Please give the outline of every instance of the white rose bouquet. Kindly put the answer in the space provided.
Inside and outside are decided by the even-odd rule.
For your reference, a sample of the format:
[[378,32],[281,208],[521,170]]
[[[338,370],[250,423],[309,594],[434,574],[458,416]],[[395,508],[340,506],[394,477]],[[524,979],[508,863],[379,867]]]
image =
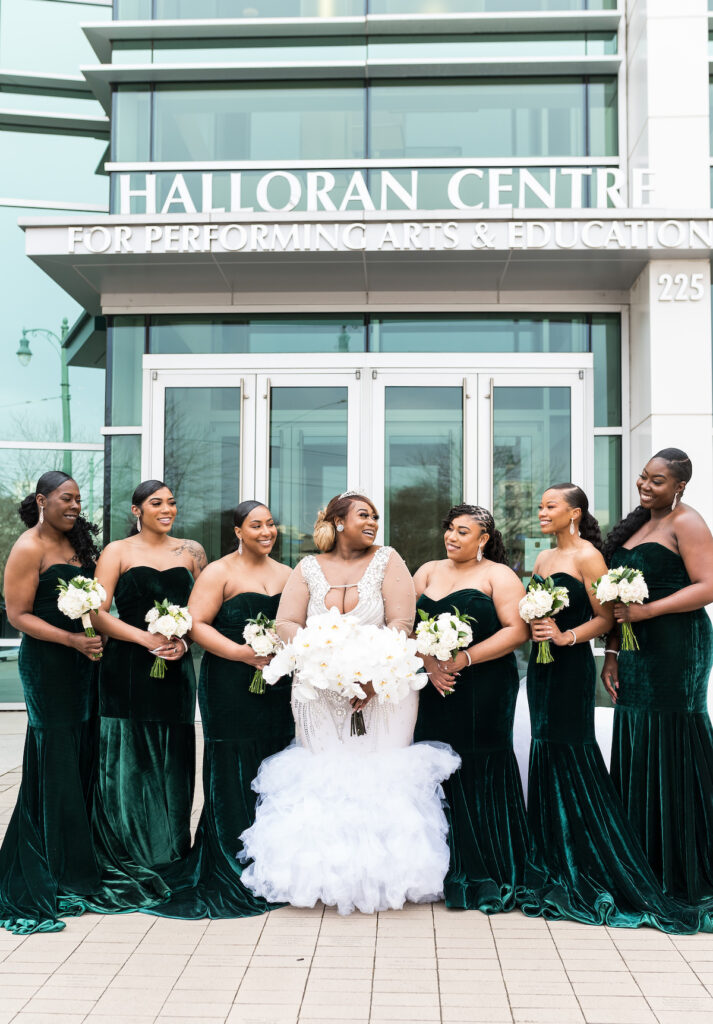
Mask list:
[[417,609],[421,620],[416,629],[416,645],[419,654],[432,656],[441,661],[447,661],[459,650],[469,646],[473,640],[473,632],[469,623],[474,621],[471,617],[459,612],[455,607],[453,612],[445,612],[431,618],[423,609]]
[[[154,605],[146,614],[145,620],[148,624],[148,632],[160,635],[166,639],[182,636],[192,628],[192,618],[186,607],[177,606],[165,599],[160,602],[155,600]],[[166,661],[161,656],[156,656],[150,672],[150,678],[164,678],[166,673]]]
[[[85,635],[89,637],[96,637],[96,632],[91,623],[89,612],[98,610],[106,599],[106,591],[97,579],[76,575],[69,580],[59,579],[57,586],[59,593],[57,604],[59,610],[72,620],[81,619]],[[101,658],[101,654],[96,654],[95,659]]]
[[[255,618],[248,619],[243,631],[243,636],[246,643],[258,656],[267,657],[276,652],[282,644],[275,630],[275,621],[269,618],[261,611]],[[256,669],[251,681],[249,692],[256,694],[265,694],[265,682],[262,669]]]
[[[292,640],[278,651],[263,673],[265,682],[271,685],[284,675],[294,672],[298,675],[294,694],[303,701],[315,700],[318,690],[330,690],[346,699],[367,697],[363,685],[371,681],[379,703],[399,703],[410,690],[423,688],[427,680],[416,652],[416,642],[397,630],[371,625],[363,625],[349,615],[342,616],[334,607],[327,613],[310,617],[305,626],[299,629]],[[351,720],[351,735],[362,735],[366,732],[361,711],[354,711]]]
[[[602,604],[618,601],[626,605],[631,604],[642,604],[649,595],[648,588],[643,574],[640,570],[624,566],[620,566],[611,569],[592,584],[593,591],[598,601]],[[639,645],[630,622],[622,622],[621,627],[621,650],[626,651],[639,650]]]
[[[526,594],[519,602],[519,612],[522,619],[529,623],[533,620],[552,616],[556,614],[563,608],[569,606],[569,596],[567,588],[555,585],[552,577],[543,578],[533,577],[530,581]],[[537,664],[548,664],[554,661],[551,651],[549,640],[541,640],[538,644]]]

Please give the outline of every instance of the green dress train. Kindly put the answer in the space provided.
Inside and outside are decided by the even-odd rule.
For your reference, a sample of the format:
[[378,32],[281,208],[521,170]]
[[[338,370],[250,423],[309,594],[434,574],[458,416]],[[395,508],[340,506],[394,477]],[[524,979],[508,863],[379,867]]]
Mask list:
[[[713,929],[710,917],[665,896],[631,827],[595,739],[594,720],[595,664],[589,643],[552,648],[553,664],[536,664],[536,644],[532,649],[528,671],[528,693],[532,734],[528,794],[530,846],[524,884],[517,900],[527,915],[622,927],[654,926],[666,932],[685,933]],[[552,573],[556,584],[568,587],[570,604],[557,615],[557,624],[562,632],[588,621],[593,615],[584,584],[568,573]]]
[[[611,772],[633,827],[639,837],[654,872],[666,892],[690,904],[713,906],[713,730],[707,704],[708,682],[713,662],[713,629],[705,608],[689,612],[663,615],[633,625],[640,648],[637,652],[621,652],[619,659],[619,691],[614,720]],[[652,601],[668,596],[691,584],[681,556],[657,542],[645,542],[631,549],[618,548],[611,564],[629,566],[643,571]]]
[[[105,649],[99,676],[99,707],[100,721],[98,777],[94,802],[93,829],[96,854],[102,874],[103,889],[101,897],[91,901],[91,910],[109,912],[141,909],[166,900],[172,893],[181,864],[190,849],[190,822],[195,780],[195,675],[190,654],[167,664],[164,679],[149,677],[154,657],[146,647],[110,637]],[[133,566],[120,576],[115,591],[115,604],[122,620],[140,629],[146,629],[145,614],[158,599],[186,606],[194,580],[188,569],[180,566],[161,571],[148,566]]]
[[[242,867],[236,858],[241,846],[238,838],[254,821],[256,795],[250,786],[263,760],[286,747],[294,738],[294,723],[290,706],[291,681],[288,677],[266,688],[263,694],[249,693],[254,668],[242,662],[229,661],[206,651],[203,657],[199,680],[199,699],[204,739],[203,775],[204,805],[191,852],[186,862],[185,875],[173,898],[149,912],[177,918],[228,918],[255,915],[269,910],[272,905],[254,895],[241,884]],[[233,642],[244,644],[243,632],[246,622],[261,613],[274,620],[280,597],[246,591],[224,602],[213,622],[213,627]]]
[[[100,880],[91,840],[90,817],[90,797],[96,761],[96,699],[95,664],[75,649],[24,635],[20,646],[19,667],[28,716],[19,796],[0,851],[0,925],[15,933],[25,934],[37,931],[57,931],[65,926],[59,917],[79,915],[86,907],[85,898],[99,889]],[[93,575],[93,569],[57,563],[40,574],[32,612],[47,623],[69,632],[81,632],[81,620],[71,620],[57,609],[58,579],[68,580],[77,575]]]
[[[462,670],[453,693],[444,699],[431,684],[421,690],[415,740],[441,741],[450,744],[463,760],[460,769],[442,783],[448,804],[450,864],[443,886],[446,906],[492,913],[513,909],[516,889],[521,885],[527,848],[527,828],[521,780],[513,749],[513,725],[519,682],[514,653]],[[468,587],[437,601],[423,595],[416,606],[432,616],[457,609],[473,617],[474,642],[485,640],[501,628],[492,599],[477,589]]]

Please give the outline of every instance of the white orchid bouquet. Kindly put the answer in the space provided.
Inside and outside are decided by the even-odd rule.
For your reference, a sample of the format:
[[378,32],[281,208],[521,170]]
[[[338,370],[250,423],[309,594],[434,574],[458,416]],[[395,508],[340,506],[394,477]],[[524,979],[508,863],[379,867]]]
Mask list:
[[454,608],[452,612],[444,612],[437,616],[429,617],[425,610],[419,608],[418,613],[421,619],[416,628],[416,645],[419,654],[432,656],[443,662],[448,661],[457,651],[469,646],[473,640],[473,634],[470,623],[476,621]]
[[[96,637],[96,631],[92,625],[89,613],[98,610],[106,599],[106,591],[97,579],[77,575],[68,580],[58,579],[57,589],[60,591],[57,603],[58,609],[71,620],[81,619],[85,635],[89,637]],[[96,654],[95,659],[101,658],[101,654]]]
[[[602,604],[613,602],[620,602],[626,605],[633,604],[642,604],[649,595],[648,587],[643,574],[640,570],[624,566],[620,566],[611,569],[592,584],[593,591],[598,601]],[[621,625],[621,650],[626,651],[639,650],[639,645],[630,622],[624,621]]]
[[[308,618],[306,625],[298,630],[293,639],[278,651],[263,673],[266,684],[273,684],[284,675],[295,672],[297,680],[294,690],[295,696],[304,701],[316,699],[319,690],[330,690],[348,700],[355,698],[364,699],[367,695],[362,686],[371,681],[380,704],[397,704],[412,690],[421,689],[427,682],[427,676],[421,671],[423,664],[416,651],[416,641],[409,638],[404,632],[389,628],[361,624],[354,617],[341,614],[333,608],[326,613]],[[351,735],[365,735],[365,729],[362,711],[354,711],[351,720]]]
[[[269,618],[261,611],[255,618],[248,619],[243,631],[243,637],[246,643],[258,656],[267,657],[275,653],[281,647],[281,642],[275,630],[275,621]],[[265,694],[265,683],[263,670],[258,668],[253,675],[248,692],[256,694]]]
[[[145,620],[148,624],[148,632],[160,635],[166,639],[179,638],[183,637],[192,627],[192,618],[186,607],[179,606],[165,599],[161,601],[155,601],[154,606],[146,613]],[[164,658],[156,656],[149,674],[151,678],[164,678],[166,673],[166,662]]]
[[[531,579],[525,595],[519,602],[519,612],[521,617],[525,622],[529,623],[536,619],[545,618],[556,615],[563,608],[569,606],[569,594],[566,587],[555,585],[551,576],[543,579],[535,577]],[[543,640],[538,642],[537,664],[548,664],[554,661],[552,654],[549,640]]]

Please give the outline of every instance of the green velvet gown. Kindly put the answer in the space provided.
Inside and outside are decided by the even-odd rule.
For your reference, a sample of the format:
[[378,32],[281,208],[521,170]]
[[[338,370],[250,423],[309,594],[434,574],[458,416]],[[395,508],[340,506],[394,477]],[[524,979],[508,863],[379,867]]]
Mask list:
[[[93,829],[96,854],[102,874],[103,890],[101,898],[92,901],[91,909],[104,912],[144,909],[170,897],[181,863],[190,849],[190,822],[195,778],[195,676],[190,654],[167,664],[165,679],[150,678],[154,655],[141,645],[110,638],[105,649],[99,676],[100,724],[98,779],[94,802]],[[188,569],[180,566],[161,571],[147,566],[135,566],[120,575],[115,592],[115,603],[121,619],[138,628],[146,629],[145,614],[158,599],[186,606],[194,580]]]
[[[0,924],[12,932],[56,931],[64,927],[61,916],[74,916],[86,909],[85,898],[99,889],[99,875],[91,841],[90,798],[96,761],[96,701],[95,664],[74,649],[24,635],[20,646],[19,669],[28,715],[21,784],[18,799],[0,851]],[[82,631],[81,621],[68,619],[57,607],[57,580],[92,574],[94,570],[56,563],[40,574],[32,614],[69,633]]]
[[[713,660],[713,629],[705,609],[661,616],[633,625],[641,650],[619,654],[619,691],[614,720],[611,772],[631,822],[665,891],[692,905],[713,906],[713,731],[707,705],[708,682]],[[688,586],[690,581],[681,557],[661,544],[647,541],[631,549],[618,548],[611,563],[640,569],[644,574],[652,602]]]
[[[204,805],[192,850],[185,864],[185,876],[172,899],[151,911],[159,915],[183,918],[229,918],[256,915],[270,909],[272,905],[248,891],[241,883],[242,866],[236,858],[241,846],[238,838],[254,821],[256,795],[250,786],[263,760],[283,749],[294,739],[294,723],[290,706],[291,681],[288,677],[266,688],[263,694],[250,694],[249,689],[254,669],[246,663],[230,661],[206,652],[202,660],[199,683],[199,699],[204,739],[203,775]],[[221,607],[213,623],[214,628],[234,642],[244,644],[243,630],[247,621],[261,613],[274,620],[280,597],[246,591],[229,599]]]
[[[513,749],[513,723],[519,683],[514,653],[462,670],[453,693],[444,699],[431,684],[420,691],[415,739],[448,742],[462,759],[462,767],[443,783],[449,821],[450,866],[444,882],[445,903],[452,908],[477,909],[490,914],[514,908],[516,889],[521,885],[527,849],[527,828],[521,780]],[[423,594],[416,606],[432,616],[457,609],[473,617],[474,643],[488,638],[501,628],[492,599],[477,589],[467,588],[436,601]]]
[[[537,665],[537,651],[534,643],[528,669],[528,693],[532,733],[528,794],[528,821],[530,829],[530,846],[524,885],[517,899],[527,915],[622,927],[650,925],[671,933],[690,933],[712,927],[709,917],[665,896],[649,865],[642,847],[632,829],[597,745],[594,727],[595,664],[589,643],[568,647],[552,646],[553,664]],[[553,573],[554,583],[568,587],[571,605],[558,613],[556,622],[562,632],[586,622],[593,616],[584,583],[566,573]]]

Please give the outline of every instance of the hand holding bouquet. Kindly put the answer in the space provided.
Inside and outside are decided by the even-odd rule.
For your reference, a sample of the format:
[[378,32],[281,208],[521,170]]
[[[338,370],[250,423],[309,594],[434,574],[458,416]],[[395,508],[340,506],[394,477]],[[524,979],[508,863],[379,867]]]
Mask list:
[[[461,613],[456,609],[452,612],[445,612],[430,618],[423,609],[417,609],[421,620],[416,629],[416,648],[419,654],[434,657],[439,661],[448,662],[458,650],[468,647],[473,641],[472,629],[469,623],[473,621],[471,617]],[[446,695],[454,691],[448,690]]]
[[[563,608],[569,606],[569,596],[567,588],[555,585],[552,577],[543,578],[533,577],[528,586],[526,594],[519,602],[519,612],[521,617],[525,622],[529,623],[536,619],[547,618],[556,614]],[[549,640],[540,640],[538,644],[537,664],[548,664],[554,661],[551,651]]]
[[[167,641],[175,637],[181,638],[192,628],[192,617],[186,608],[170,603],[165,599],[160,602],[155,600],[154,605],[146,614],[145,620],[148,624],[148,633],[162,635]],[[149,674],[151,678],[164,678],[166,673],[166,660],[157,654]]]
[[[251,647],[255,654],[261,657],[268,657],[276,652],[281,645],[279,638],[275,630],[275,621],[269,618],[261,611],[255,618],[248,619],[243,631],[243,636],[247,645]],[[256,694],[265,694],[265,682],[262,668],[258,668],[253,675],[249,689],[249,692]]]
[[[640,570],[623,566],[611,569],[592,584],[593,591],[598,601],[602,604],[614,602],[619,602],[625,605],[634,604],[643,604],[645,599],[649,596],[648,588],[644,577]],[[625,621],[620,624],[621,628],[621,650],[626,651],[639,650],[639,645],[630,622]]]
[[[95,638],[96,632],[91,623],[89,612],[98,610],[106,599],[106,591],[97,579],[77,575],[68,580],[58,579],[57,589],[60,591],[57,603],[58,609],[69,618],[73,620],[80,619],[86,636]],[[101,652],[93,655],[95,660],[101,659]]]

